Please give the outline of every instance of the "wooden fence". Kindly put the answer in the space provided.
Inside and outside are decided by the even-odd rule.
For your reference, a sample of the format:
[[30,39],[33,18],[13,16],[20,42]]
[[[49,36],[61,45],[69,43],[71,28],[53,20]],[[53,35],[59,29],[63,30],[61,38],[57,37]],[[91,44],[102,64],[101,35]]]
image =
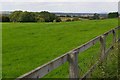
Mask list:
[[[109,52],[114,47],[114,43],[118,41],[120,41],[119,37],[117,41],[116,32],[118,30],[120,30],[120,26],[118,27],[117,27],[107,32],[102,35],[98,36],[95,38],[80,46],[66,53],[59,57],[58,57],[55,59],[35,69],[17,78],[16,80],[26,80],[28,78],[35,79],[39,80],[38,79],[43,77],[50,72],[63,64],[68,61],[69,63],[69,78],[73,78],[84,79],[88,77],[95,68],[99,62],[102,62],[106,56]],[[98,42],[100,41],[101,45],[101,56],[99,60],[99,61],[98,61],[88,70],[84,76],[80,78],[79,76],[80,74],[79,75],[78,64],[78,54],[86,50],[97,43]],[[112,37],[113,41],[112,44],[107,50],[106,47],[106,38],[109,34],[113,34],[113,39]]]

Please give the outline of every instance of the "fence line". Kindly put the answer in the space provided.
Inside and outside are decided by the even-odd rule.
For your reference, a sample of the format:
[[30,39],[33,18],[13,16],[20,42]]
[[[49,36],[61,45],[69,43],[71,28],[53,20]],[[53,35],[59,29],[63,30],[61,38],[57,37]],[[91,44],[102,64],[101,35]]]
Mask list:
[[[98,42],[102,43],[101,44],[101,54],[100,61],[97,61],[87,72],[81,79],[83,79],[88,78],[86,77],[90,75],[90,74],[95,68],[98,63],[103,61],[106,56],[109,52],[111,50],[114,48],[114,44],[116,41],[120,41],[120,39],[117,40],[116,33],[117,30],[120,29],[120,25],[119,27],[117,27],[111,30],[106,32],[102,35],[98,36],[95,38],[80,46],[62,55],[63,56],[58,57],[51,61],[31,71],[17,78],[16,80],[24,80],[26,78],[34,78],[38,79],[43,77],[50,72],[63,64],[68,61],[69,63],[69,78],[81,78],[79,77],[80,73],[79,75],[78,64],[78,55],[79,53],[84,51],[86,50],[97,43]],[[111,39],[113,39],[112,44],[110,47],[111,48],[106,49],[106,38],[109,34],[113,34],[113,38]]]

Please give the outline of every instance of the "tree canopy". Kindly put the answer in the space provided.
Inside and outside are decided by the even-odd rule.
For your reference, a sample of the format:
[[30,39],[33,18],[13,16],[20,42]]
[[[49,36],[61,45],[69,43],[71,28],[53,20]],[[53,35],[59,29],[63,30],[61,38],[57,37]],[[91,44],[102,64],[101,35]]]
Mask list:
[[0,16],[0,22],[10,22],[10,20],[8,16]]
[[[21,11],[15,11],[11,14],[10,15],[10,21],[15,22],[52,22],[56,19],[58,19],[56,15],[52,13],[46,11],[38,12],[31,12],[23,11],[25,12]],[[59,19],[59,21],[60,21],[60,20]]]
[[25,11],[26,12],[22,12],[20,15],[19,20],[21,22],[35,22],[35,14],[34,13]]
[[108,18],[117,18],[119,16],[118,12],[112,12],[108,14]]
[[15,12],[11,12],[13,13],[9,15],[10,19],[10,21],[15,22],[19,22],[20,20],[21,14],[24,12],[20,11],[13,11]]

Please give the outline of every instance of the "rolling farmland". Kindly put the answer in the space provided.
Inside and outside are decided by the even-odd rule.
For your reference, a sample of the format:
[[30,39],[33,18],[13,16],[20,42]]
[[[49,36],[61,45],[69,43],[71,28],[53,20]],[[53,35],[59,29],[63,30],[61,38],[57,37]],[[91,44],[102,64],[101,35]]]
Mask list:
[[[102,34],[107,31],[117,26],[118,24],[118,20],[116,19],[107,19],[105,20],[90,20],[71,22],[51,23],[2,23],[2,34],[3,42],[2,46],[3,52],[2,57],[3,55],[3,78],[15,78],[39,66],[57,57],[82,44],[97,36]],[[88,65],[90,66],[89,62],[92,63],[90,62],[94,63],[95,59],[100,55],[95,53],[99,50],[99,46],[95,44],[94,48],[90,48],[90,50],[87,50],[84,55],[82,53],[80,57],[79,56],[81,62],[79,64],[83,70],[81,71],[83,75],[83,73],[89,68],[83,66]],[[65,66],[55,70],[51,74],[46,76],[47,77],[52,77],[56,78],[63,77],[68,77],[68,64],[65,64]],[[92,55],[95,55],[93,60],[90,58],[88,53],[92,53]],[[83,64],[86,63],[85,65]]]

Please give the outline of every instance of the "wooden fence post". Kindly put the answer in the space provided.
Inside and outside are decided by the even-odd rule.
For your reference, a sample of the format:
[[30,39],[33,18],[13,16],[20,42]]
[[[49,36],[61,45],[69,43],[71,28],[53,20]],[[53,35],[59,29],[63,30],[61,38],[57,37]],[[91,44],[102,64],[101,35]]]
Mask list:
[[116,33],[114,29],[113,31],[113,44],[112,44],[114,47],[114,43],[116,42]]
[[76,53],[71,53],[68,55],[69,69],[69,78],[72,79],[76,79],[74,80],[79,79],[79,74],[80,76],[79,72],[78,63],[78,52],[74,52]]
[[100,61],[102,62],[104,60],[106,48],[105,39],[107,38],[105,36],[101,36],[100,38],[101,48],[101,52]]

